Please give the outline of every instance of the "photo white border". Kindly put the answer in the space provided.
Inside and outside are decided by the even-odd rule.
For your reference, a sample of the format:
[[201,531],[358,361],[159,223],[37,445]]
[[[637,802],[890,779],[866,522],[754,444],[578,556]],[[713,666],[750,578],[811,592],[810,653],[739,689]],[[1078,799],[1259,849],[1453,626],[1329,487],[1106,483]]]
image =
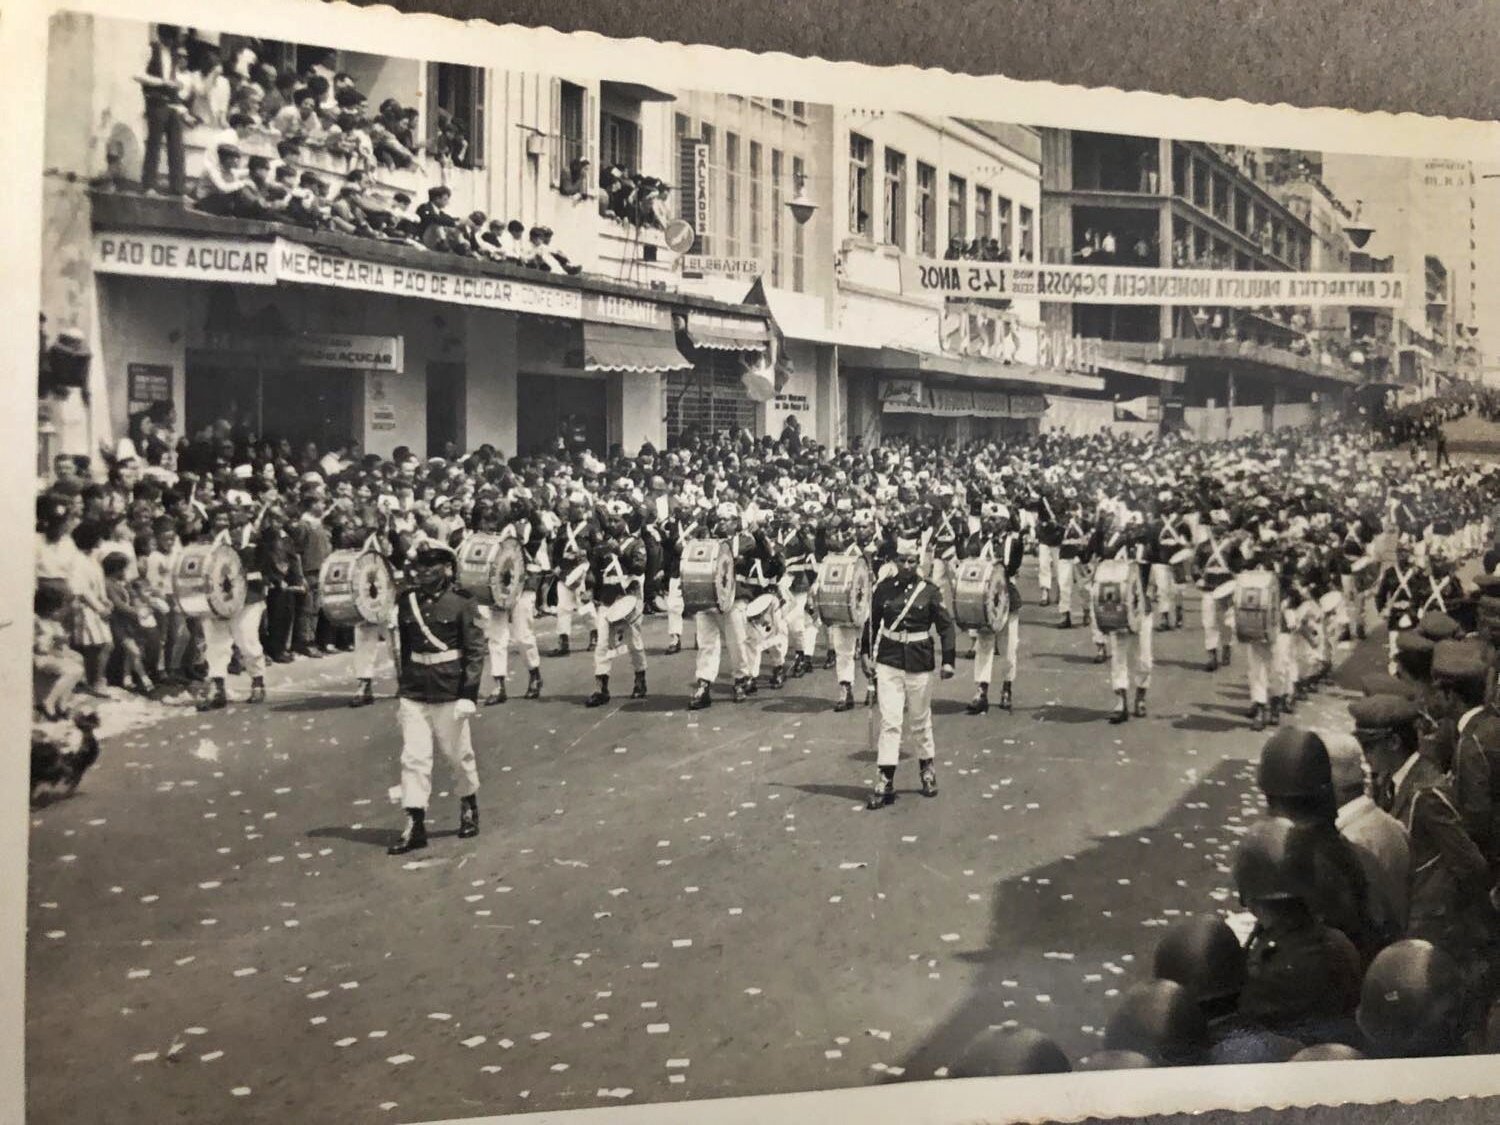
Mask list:
[[[811,102],[1231,143],[1418,158],[1457,158],[1500,167],[1500,122],[1266,105],[961,75],[909,66],[887,68],[644,39],[614,40],[589,32],[567,33],[308,0],[262,0],[232,7],[189,0],[14,0],[0,17],[0,87],[7,113],[8,205],[0,222],[0,254],[13,282],[0,297],[0,376],[12,390],[0,430],[0,527],[14,529],[12,542],[28,542],[35,483],[34,346],[40,293],[45,71],[49,18],[58,10],[259,35],[293,23],[296,39],[364,52],[504,68],[507,56],[546,62],[528,69],[660,82],[666,72],[675,88],[796,97]],[[859,1120],[869,1125],[1058,1120],[1164,1113],[1451,1099],[1500,1094],[1500,1055],[1426,1060],[1207,1067],[894,1084],[815,1092],[468,1118],[468,1122],[558,1123],[602,1119],[627,1123],[739,1123]],[[0,1023],[0,1121],[24,1119],[26,862],[15,860],[0,868],[0,1005],[16,1018]],[[29,725],[30,665],[27,637],[33,554],[13,547],[0,553],[0,704],[20,746]],[[30,823],[19,751],[2,757],[0,791],[10,796],[0,814],[0,855],[25,857]]]

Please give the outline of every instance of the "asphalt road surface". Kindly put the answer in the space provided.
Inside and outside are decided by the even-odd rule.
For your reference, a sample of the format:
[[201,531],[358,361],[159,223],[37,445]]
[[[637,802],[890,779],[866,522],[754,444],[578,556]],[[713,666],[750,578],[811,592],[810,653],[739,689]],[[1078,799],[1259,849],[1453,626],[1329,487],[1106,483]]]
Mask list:
[[[1056,630],[1054,608],[1025,607],[1014,714],[965,715],[973,664],[935,692],[940,796],[923,799],[911,760],[897,772],[898,802],[877,814],[862,809],[874,773],[870,710],[833,714],[834,673],[821,671],[743,704],[687,712],[693,649],[664,659],[664,618],[648,621],[651,698],[630,703],[628,662],[617,661],[612,705],[587,711],[591,658],[544,659],[545,698],[482,709],[474,730],[481,775],[482,835],[459,842],[451,776],[438,760],[428,850],[400,859],[384,854],[403,818],[393,798],[399,746],[389,678],[377,706],[349,711],[349,656],[272,667],[269,702],[201,717],[184,709],[106,740],[101,761],[74,797],[33,813],[28,897],[28,1120],[45,1122],[415,1121],[493,1113],[823,1089],[941,1076],[975,1031],[1014,1020],[1053,1035],[1074,1059],[1095,1049],[1119,992],[1146,975],[1161,928],[1190,913],[1235,910],[1227,862],[1238,834],[1258,813],[1243,661],[1212,676],[1204,671],[1195,596],[1183,630],[1158,635],[1150,718],[1108,726],[1112,696],[1085,629]],[[1347,730],[1346,689],[1326,689],[1297,712],[1299,724]],[[1373,668],[1374,639],[1351,657]],[[1035,603],[1034,561],[1021,589]]]

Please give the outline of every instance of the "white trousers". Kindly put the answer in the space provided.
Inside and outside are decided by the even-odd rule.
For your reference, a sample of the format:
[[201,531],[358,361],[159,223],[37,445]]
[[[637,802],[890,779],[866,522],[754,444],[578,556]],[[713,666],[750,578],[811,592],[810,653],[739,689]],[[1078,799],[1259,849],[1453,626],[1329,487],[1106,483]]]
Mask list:
[[593,628],[597,633],[594,655],[594,675],[599,676],[608,675],[614,658],[623,650],[629,654],[632,671],[645,672],[647,665],[640,619],[625,625],[612,626],[606,617],[604,607],[596,606]]
[[1175,614],[1175,610],[1179,603],[1179,591],[1172,568],[1168,564],[1156,563],[1151,565],[1150,574],[1151,587],[1156,608],[1155,612],[1161,617],[1170,618]]
[[787,594],[787,603],[783,612],[790,650],[811,657],[815,650],[818,632],[818,624],[808,611],[809,593],[805,591]]
[[1201,601],[1202,627],[1204,640],[1204,651],[1209,652],[1217,651],[1231,644],[1235,635],[1234,630],[1235,626],[1233,602],[1231,597],[1215,598],[1211,592],[1204,592]]
[[267,606],[263,600],[245,604],[230,620],[209,615],[200,618],[203,627],[205,656],[211,678],[226,679],[233,649],[238,649],[243,664],[252,677],[264,677],[266,662],[258,631]]
[[1344,603],[1344,616],[1352,628],[1359,629],[1364,627],[1367,620],[1370,601],[1370,594],[1368,590],[1361,590],[1352,575],[1342,575],[1341,581]]
[[841,684],[853,684],[855,676],[856,652],[861,631],[860,627],[838,624],[828,625],[830,644],[835,653],[835,665],[837,681]]
[[1129,690],[1132,686],[1139,689],[1149,689],[1153,662],[1154,614],[1148,613],[1142,615],[1138,633],[1120,632],[1109,635],[1109,647],[1111,662],[1111,684],[1114,691]]
[[1074,582],[1077,564],[1076,559],[1059,557],[1055,562],[1058,590],[1058,604],[1060,612],[1071,615],[1073,607]]
[[764,625],[747,624],[745,635],[745,649],[744,664],[750,677],[757,677],[760,673],[764,656],[770,654],[773,667],[784,664],[789,643],[789,633],[784,614],[780,606],[774,606],[766,613]]
[[557,634],[559,639],[570,636],[574,614],[587,607],[580,601],[576,591],[571,587],[559,582],[557,586]]
[[1249,642],[1242,646],[1245,656],[1250,696],[1252,704],[1266,705],[1269,701],[1269,692],[1273,674],[1274,656],[1274,647],[1271,643]]
[[523,589],[512,609],[505,611],[490,607],[486,611],[485,631],[488,644],[491,675],[498,679],[508,676],[509,649],[513,641],[521,648],[527,670],[534,670],[540,667],[540,653],[534,631],[536,591]]
[[666,601],[667,621],[667,629],[669,636],[680,639],[683,631],[684,623],[684,602],[680,577],[673,577],[668,580]]
[[1038,568],[1038,581],[1043,598],[1050,599],[1054,581],[1055,565],[1057,561],[1057,548],[1051,545],[1039,543],[1037,548]]
[[879,728],[877,739],[877,765],[894,766],[898,763],[904,723],[920,760],[931,760],[935,755],[935,743],[932,725],[931,698],[932,672],[908,672],[885,665],[876,665],[876,675]]
[[404,808],[427,808],[430,797],[435,742],[451,764],[458,779],[455,789],[459,797],[474,795],[479,787],[476,760],[472,744],[469,722],[455,715],[455,702],[427,703],[401,698],[398,707],[398,720],[402,736],[401,775],[402,804]]
[[1282,631],[1277,633],[1273,646],[1272,687],[1276,694],[1283,696],[1290,696],[1294,693],[1297,674],[1297,667],[1292,634]]
[[353,625],[355,678],[363,680],[374,680],[383,655],[390,655],[391,631],[385,627],[360,621]]
[[974,679],[976,684],[987,685],[991,683],[997,653],[1000,657],[1000,679],[1001,683],[1012,683],[1015,678],[1018,662],[1019,628],[1019,616],[1013,612],[1000,633],[994,633],[984,629],[979,632],[974,665]]
[[703,611],[695,614],[694,619],[698,649],[696,664],[696,678],[713,684],[719,673],[722,656],[727,647],[730,658],[732,676],[738,680],[749,675],[745,660],[746,646],[745,635],[748,630],[745,613],[746,602],[736,602],[729,612]]

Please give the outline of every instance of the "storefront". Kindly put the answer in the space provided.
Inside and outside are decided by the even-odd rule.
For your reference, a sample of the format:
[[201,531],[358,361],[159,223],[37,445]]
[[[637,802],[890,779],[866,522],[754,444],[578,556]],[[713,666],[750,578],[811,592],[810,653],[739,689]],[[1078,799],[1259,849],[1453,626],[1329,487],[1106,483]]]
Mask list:
[[1037,432],[1047,405],[1046,396],[1034,393],[1018,393],[989,389],[976,390],[956,385],[937,385],[910,378],[884,378],[879,383],[882,437],[902,435],[927,441],[965,442],[1026,436]]
[[725,430],[744,429],[759,437],[766,429],[766,403],[773,400],[774,394],[759,398],[752,393],[752,380],[746,377],[748,368],[768,353],[770,338],[766,320],[691,311],[681,318],[678,336],[691,360],[690,368],[669,373],[664,386],[665,439],[669,448],[696,434],[711,435]]

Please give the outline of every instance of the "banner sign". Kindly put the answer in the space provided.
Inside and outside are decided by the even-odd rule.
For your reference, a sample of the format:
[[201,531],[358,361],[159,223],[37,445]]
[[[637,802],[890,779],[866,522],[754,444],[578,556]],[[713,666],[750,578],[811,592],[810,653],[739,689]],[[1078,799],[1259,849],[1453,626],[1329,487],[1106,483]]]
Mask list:
[[1230,306],[1236,307],[1281,306],[1330,307],[1349,306],[1398,307],[1405,303],[1406,277],[1389,273],[1320,273],[1146,268],[955,261],[901,257],[900,266],[902,293],[946,298],[1025,299],[1083,304]]
[[279,365],[291,368],[320,368],[351,369],[399,373],[404,370],[404,337],[303,333],[275,336],[224,333],[207,335],[200,350],[207,353],[252,356],[269,365]]
[[1037,363],[1039,367],[1092,374],[1096,372],[1100,362],[1102,352],[1100,338],[1074,336],[1063,329],[1038,329]]
[[171,365],[127,363],[127,397],[132,410],[148,407],[156,403],[173,403],[174,369]]
[[594,322],[634,326],[671,331],[673,327],[670,308],[653,302],[622,296],[587,293],[583,295],[582,312],[583,319]]
[[994,359],[1004,363],[1014,363],[1020,354],[1015,316],[967,303],[953,303],[945,306],[941,313],[940,330],[940,347],[944,353],[966,357]]
[[880,402],[884,408],[902,408],[915,409],[926,405],[923,385],[919,379],[885,379],[880,384]]
[[99,232],[94,235],[94,266],[97,272],[149,277],[269,285],[276,283],[272,246],[266,242],[194,238],[147,232],[135,233]]
[[734,258],[710,256],[698,254],[688,254],[679,259],[682,272],[686,274],[745,279],[752,279],[764,272],[760,259],[750,258]]
[[531,284],[492,276],[473,276],[330,255],[295,242],[279,239],[275,243],[275,280],[319,285],[384,294],[399,297],[416,297],[496,309],[577,319],[582,317],[582,296],[579,291]]
[[693,226],[700,241],[711,227],[711,195],[709,179],[709,144],[700,141],[692,143],[691,159],[692,176]]
[[1045,396],[1038,395],[924,386],[919,380],[887,379],[880,383],[880,399],[883,412],[920,414],[947,417],[1029,418],[1042,416],[1047,406]]

